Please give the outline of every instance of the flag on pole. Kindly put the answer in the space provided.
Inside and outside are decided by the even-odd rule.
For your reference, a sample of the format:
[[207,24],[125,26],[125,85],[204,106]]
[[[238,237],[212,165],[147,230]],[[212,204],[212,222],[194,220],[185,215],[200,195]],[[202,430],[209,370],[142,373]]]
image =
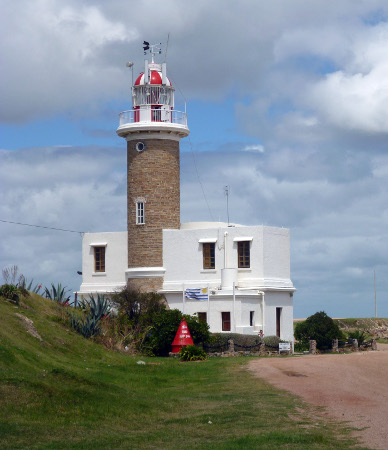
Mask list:
[[208,289],[206,288],[197,288],[195,289],[186,289],[185,293],[185,297],[190,300],[204,301],[208,300]]

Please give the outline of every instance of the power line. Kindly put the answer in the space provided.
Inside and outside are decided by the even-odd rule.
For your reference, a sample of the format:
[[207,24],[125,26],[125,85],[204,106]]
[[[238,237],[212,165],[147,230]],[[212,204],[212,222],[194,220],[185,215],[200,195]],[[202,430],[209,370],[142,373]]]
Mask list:
[[[197,163],[196,155],[193,149],[193,146],[189,135],[187,138],[188,139],[190,151],[192,155],[195,169],[198,181],[200,185],[204,200],[207,206],[210,216],[213,221],[215,220],[211,209],[206,196],[205,190],[200,177],[198,168]],[[169,76],[172,80],[174,85],[180,93],[183,98],[185,102],[185,104],[187,103],[186,98],[183,93],[175,82],[173,76]],[[171,74],[171,71],[168,72]]]
[[14,224],[25,226],[40,228],[66,232],[77,233],[78,233],[82,235],[86,232],[58,228],[45,226],[30,224],[23,223],[10,221],[0,219],[0,222]]

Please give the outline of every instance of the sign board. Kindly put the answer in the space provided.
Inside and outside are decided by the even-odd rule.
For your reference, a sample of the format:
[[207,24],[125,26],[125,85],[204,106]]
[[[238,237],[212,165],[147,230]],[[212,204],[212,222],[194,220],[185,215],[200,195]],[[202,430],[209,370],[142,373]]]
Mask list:
[[190,345],[194,345],[192,338],[185,319],[183,317],[180,324],[174,340],[172,344],[172,353],[179,353],[180,349],[184,346]]
[[291,350],[291,345],[288,341],[287,343],[279,343],[279,354],[283,351],[285,351],[290,352]]

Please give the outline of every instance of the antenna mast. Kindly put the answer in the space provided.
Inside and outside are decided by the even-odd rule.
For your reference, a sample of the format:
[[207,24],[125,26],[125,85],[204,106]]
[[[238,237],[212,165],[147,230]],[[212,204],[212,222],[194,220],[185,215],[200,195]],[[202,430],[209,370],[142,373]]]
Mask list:
[[230,188],[227,184],[225,187],[224,185],[224,190],[226,197],[227,213],[227,217],[228,227],[230,222],[229,219],[229,192]]

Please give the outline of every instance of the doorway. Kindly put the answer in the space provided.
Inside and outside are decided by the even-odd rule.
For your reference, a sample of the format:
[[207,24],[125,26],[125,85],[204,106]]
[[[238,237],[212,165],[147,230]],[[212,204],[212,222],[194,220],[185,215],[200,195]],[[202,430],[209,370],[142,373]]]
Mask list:
[[280,338],[281,332],[281,318],[282,308],[280,307],[276,307],[276,336]]
[[221,313],[222,317],[222,331],[231,331],[231,325],[230,312],[223,312]]

